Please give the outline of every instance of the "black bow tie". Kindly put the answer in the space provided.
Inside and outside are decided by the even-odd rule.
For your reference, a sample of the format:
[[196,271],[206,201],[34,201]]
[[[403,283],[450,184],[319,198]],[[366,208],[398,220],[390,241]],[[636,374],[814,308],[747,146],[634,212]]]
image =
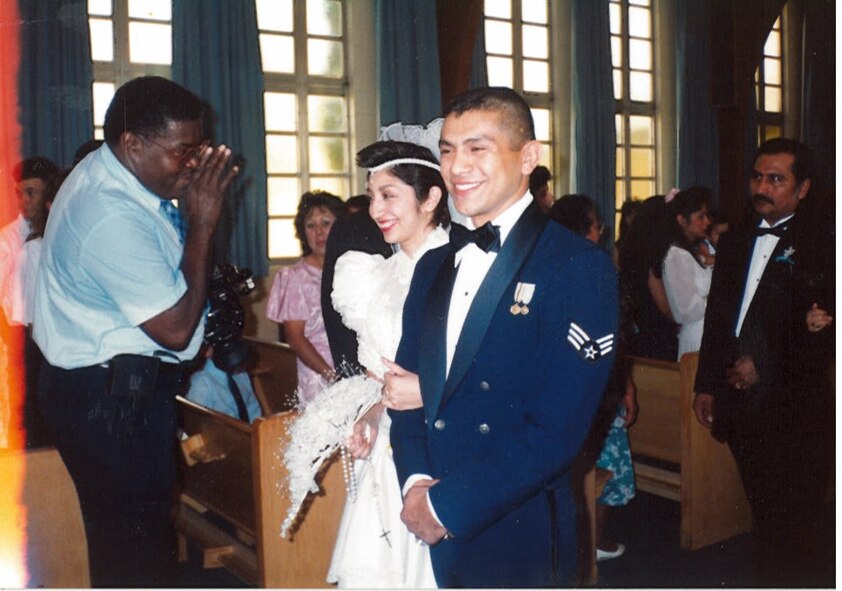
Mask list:
[[759,227],[755,228],[755,235],[759,237],[769,235],[773,235],[778,237],[782,237],[788,228],[788,224],[784,224],[769,228],[763,228]]
[[474,243],[485,252],[499,252],[501,244],[499,227],[488,222],[476,230],[471,230],[459,224],[452,223],[450,231],[450,241],[454,246],[457,252],[469,243]]

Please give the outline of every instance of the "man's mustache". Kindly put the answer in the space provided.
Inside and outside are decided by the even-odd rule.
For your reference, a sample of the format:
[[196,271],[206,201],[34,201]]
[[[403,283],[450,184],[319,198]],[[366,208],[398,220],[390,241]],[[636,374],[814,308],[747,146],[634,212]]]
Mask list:
[[770,198],[764,195],[760,194],[754,194],[751,198],[752,204],[757,205],[763,203],[771,205],[774,205],[774,201]]

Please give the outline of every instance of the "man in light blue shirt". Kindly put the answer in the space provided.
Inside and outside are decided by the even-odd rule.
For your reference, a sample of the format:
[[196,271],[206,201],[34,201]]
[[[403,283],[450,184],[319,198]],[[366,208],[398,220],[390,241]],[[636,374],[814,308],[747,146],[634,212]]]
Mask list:
[[[177,420],[174,396],[181,390],[184,374],[180,363],[194,358],[202,341],[214,232],[220,216],[225,190],[239,171],[227,165],[232,151],[224,146],[212,148],[204,138],[202,101],[183,87],[160,77],[143,77],[128,82],[116,92],[104,121],[105,144],[75,167],[58,193],[47,225],[36,288],[33,324],[34,337],[45,358],[39,382],[39,402],[47,425],[76,486],[85,522],[92,586],[125,587],[170,586],[174,552],[169,514],[176,472],[174,445]],[[187,221],[186,235],[181,233],[171,202],[178,197]]]

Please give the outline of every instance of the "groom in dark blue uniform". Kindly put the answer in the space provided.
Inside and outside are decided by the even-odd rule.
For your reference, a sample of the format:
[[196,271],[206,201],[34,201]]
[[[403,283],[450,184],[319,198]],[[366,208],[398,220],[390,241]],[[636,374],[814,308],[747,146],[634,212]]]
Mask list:
[[476,232],[453,226],[450,244],[428,253],[417,265],[404,311],[403,336],[396,361],[412,377],[418,376],[424,407],[392,414],[391,442],[404,496],[403,522],[421,540],[430,544],[434,570],[439,587],[541,587],[573,584],[576,560],[575,512],[568,471],[587,434],[613,363],[618,304],[613,263],[600,249],[557,224],[548,224],[528,191],[529,175],[539,162],[540,150],[527,103],[509,88],[481,88],[459,95],[447,106],[441,140],[441,172],[457,210],[467,216]]

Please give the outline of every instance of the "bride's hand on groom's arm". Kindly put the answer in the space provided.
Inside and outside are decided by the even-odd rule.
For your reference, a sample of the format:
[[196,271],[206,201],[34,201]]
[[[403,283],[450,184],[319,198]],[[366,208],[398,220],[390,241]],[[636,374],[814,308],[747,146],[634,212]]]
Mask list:
[[421,408],[423,405],[418,375],[407,371],[392,361],[382,358],[387,370],[384,376],[384,382],[382,402],[387,408],[400,411]]
[[383,405],[377,404],[368,411],[354,424],[353,431],[347,442],[347,447],[348,451],[354,459],[363,459],[369,456],[377,438],[379,421],[383,411]]

